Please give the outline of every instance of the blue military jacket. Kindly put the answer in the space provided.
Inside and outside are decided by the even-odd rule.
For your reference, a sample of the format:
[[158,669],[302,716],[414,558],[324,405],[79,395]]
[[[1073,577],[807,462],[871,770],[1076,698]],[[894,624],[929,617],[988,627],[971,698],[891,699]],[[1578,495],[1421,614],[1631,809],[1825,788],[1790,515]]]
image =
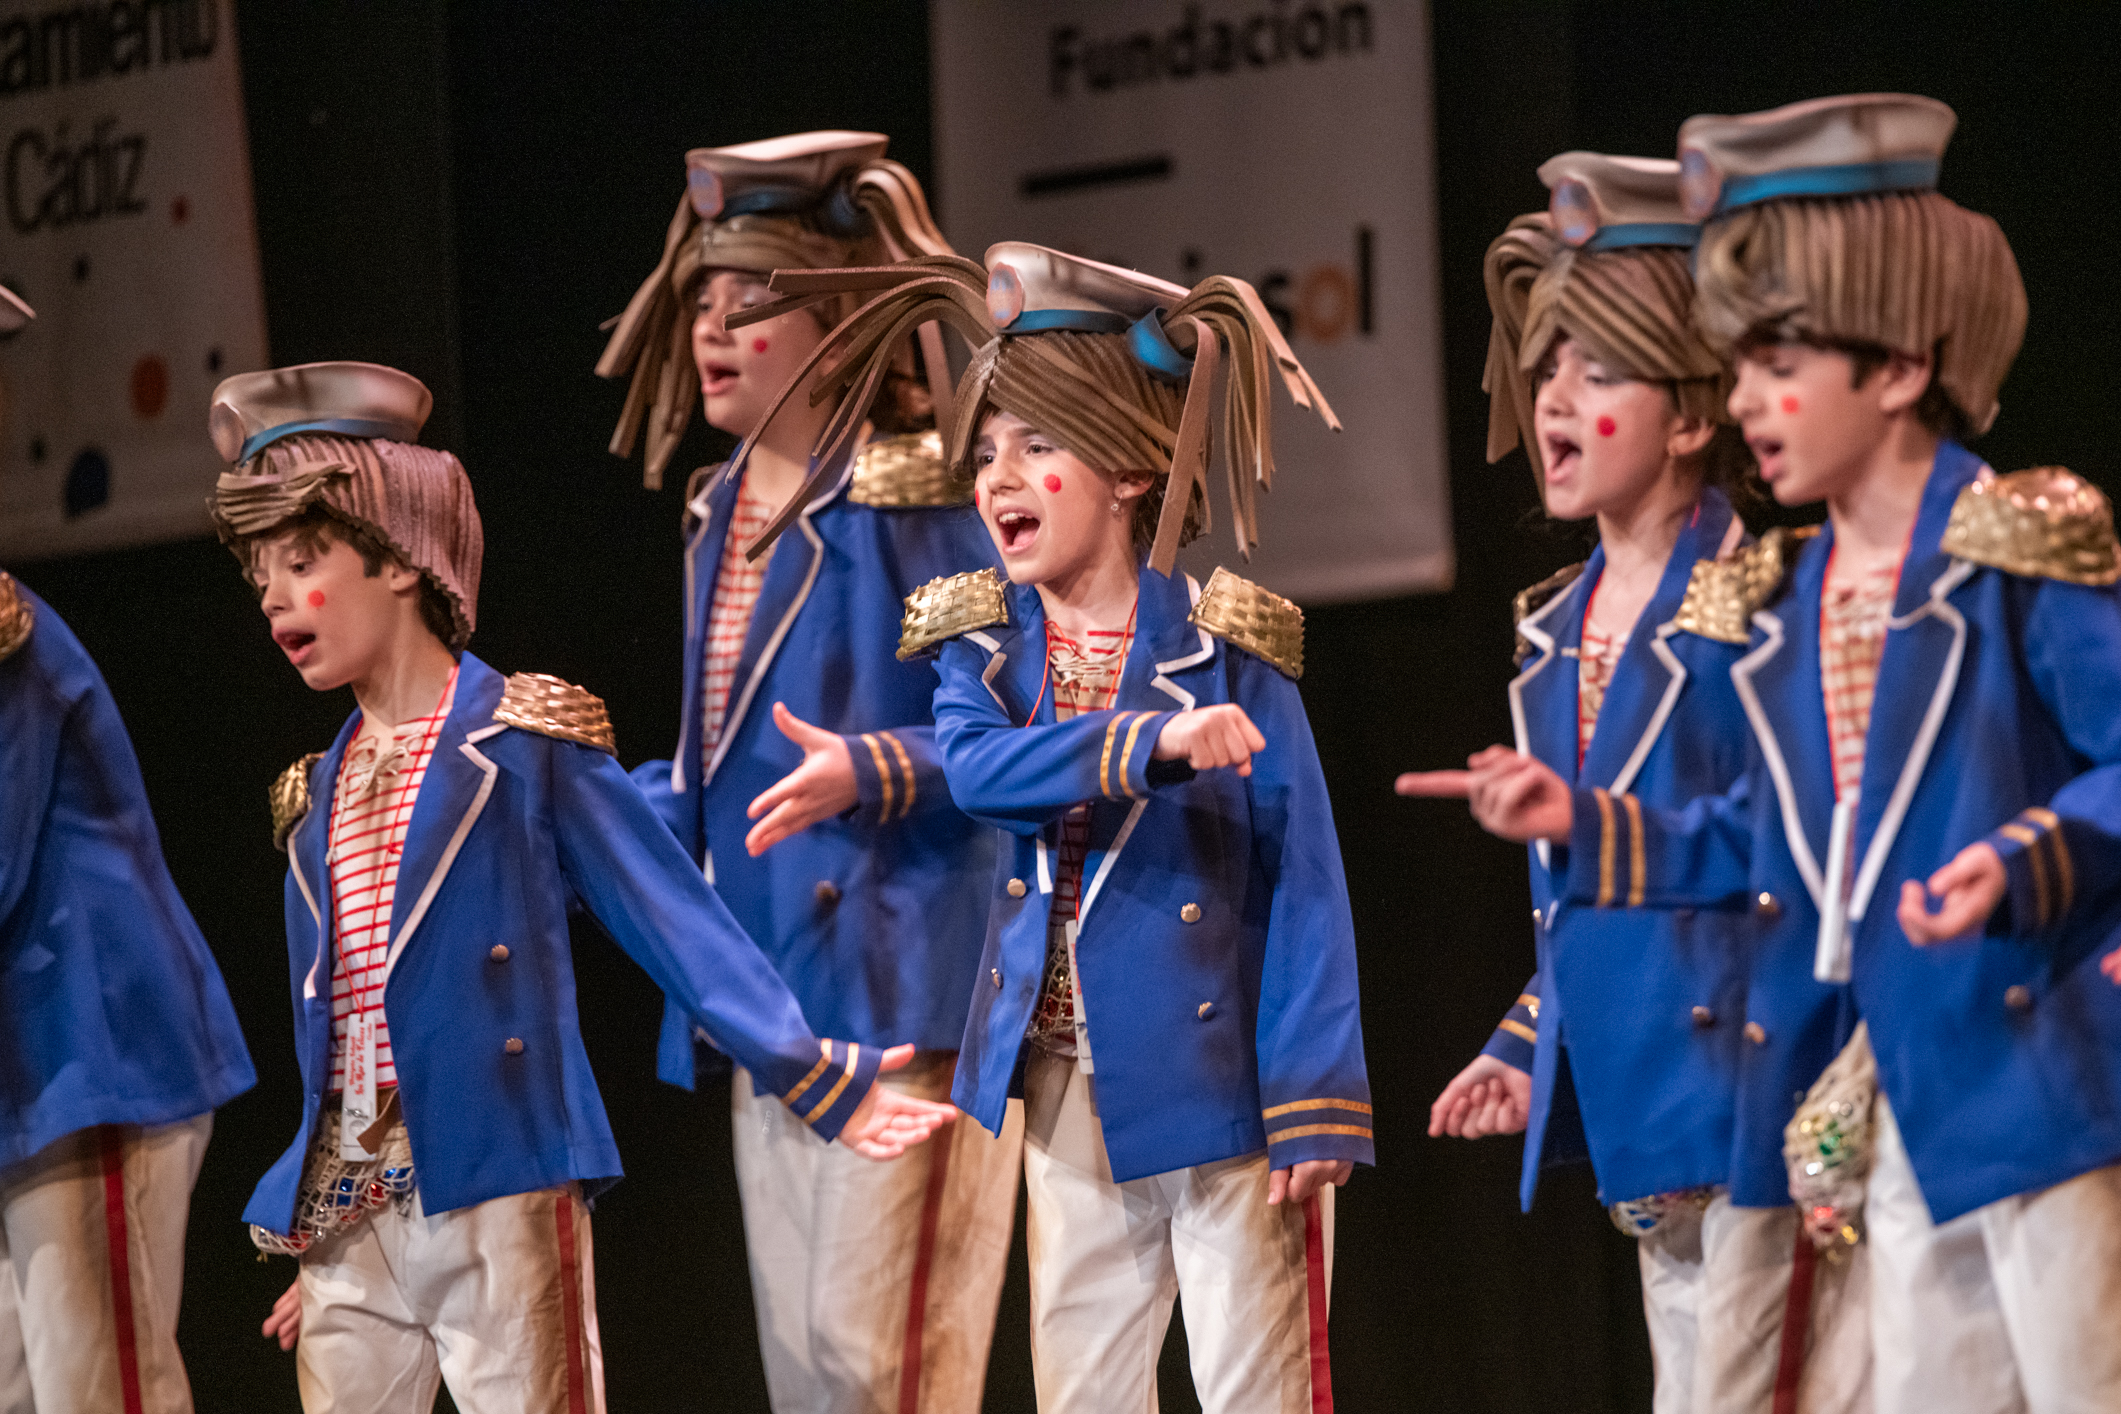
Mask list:
[[[682,726],[675,759],[638,766],[635,778],[799,1000],[806,1018],[823,1033],[871,1044],[951,1050],[959,1041],[985,930],[985,892],[994,867],[994,835],[953,805],[936,751],[931,706],[937,680],[930,664],[896,659],[903,599],[930,578],[993,562],[993,543],[969,503],[882,507],[854,500],[856,468],[852,460],[845,475],[806,509],[775,545],[741,655],[716,751],[702,771],[705,646],[712,596],[740,486],[714,467],[702,473],[688,515]],[[809,724],[845,735],[860,794],[852,813],[813,825],[752,860],[744,848],[750,802],[800,764],[803,752],[772,723],[777,700]],[[689,1089],[695,1069],[690,1029],[674,1002],[666,1011],[659,1060],[660,1076]]]
[[[1533,1089],[1521,1184],[1522,1205],[1531,1208],[1542,1164],[1580,1156],[1586,1140],[1603,1202],[1622,1201],[1728,1179],[1751,919],[1732,909],[1629,913],[1567,907],[1560,899],[1569,853],[1540,843],[1533,851],[1531,875],[1539,972],[1487,1051],[1533,1074]],[[1518,625],[1534,653],[1509,689],[1517,746],[1575,784],[1632,793],[1644,802],[1672,806],[1728,787],[1744,768],[1746,728],[1728,673],[1741,648],[1685,631],[1677,619],[1697,560],[1714,558],[1733,519],[1729,501],[1710,487],[1682,532],[1608,684],[1590,745],[1578,768],[1578,651],[1586,614],[1605,565],[1601,547],[1575,581]]]
[[[1114,1179],[1122,1181],[1267,1149],[1276,1168],[1311,1159],[1373,1161],[1372,1110],[1362,1045],[1352,920],[1329,800],[1301,699],[1290,678],[1187,621],[1196,584],[1142,570],[1135,633],[1114,707],[1056,723],[1047,680],[1043,607],[1035,588],[1007,588],[1008,622],[943,643],[935,721],[952,794],[968,812],[1006,831],[953,1099],[989,1130],[1000,1129],[1043,978],[1061,818],[1077,803],[1094,803],[1078,922],[1078,974],[1095,1068],[1099,1114]],[[1150,761],[1159,732],[1178,709],[1239,703],[1267,739],[1249,777]]]
[[[1738,1166],[1749,1204],[1787,1202],[1778,1148],[1793,1102],[1830,1059],[1861,1013],[1932,1218],[1939,1221],[2121,1161],[2121,990],[2098,973],[2098,961],[2121,940],[2121,591],[1997,568],[1949,553],[1942,542],[1962,496],[1985,468],[1968,450],[1947,441],[1937,453],[1904,562],[1878,674],[1849,856],[1850,988],[1825,988],[1811,981],[1835,795],[1821,684],[1818,624],[1832,529],[1806,544],[1781,590],[1751,615],[1750,649],[1732,671],[1755,741],[1747,774],[1729,793],[1674,811],[1608,812],[1580,792],[1568,893],[1588,901],[1601,893],[1595,861],[1608,840],[1616,874],[1639,873],[1652,906],[1758,897],[1773,915],[1747,1006],[1755,1027],[1741,1084]],[[2008,868],[2007,896],[1979,937],[1916,948],[1895,917],[1902,882],[1925,879],[1969,844],[1988,840]]]
[[[698,1024],[827,1139],[836,1135],[867,1090],[880,1058],[875,1047],[820,1042],[804,1023],[797,1004],[609,754],[501,716],[505,679],[468,653],[462,657],[455,697],[414,804],[393,904],[383,997],[400,1099],[425,1209],[435,1213],[577,1179],[593,1194],[620,1177],[621,1165],[579,1031],[567,917],[571,903],[582,905]],[[331,1067],[333,932],[326,835],[339,766],[360,720],[357,713],[307,774],[310,808],[287,836],[290,870],[285,892],[296,1044],[305,1089],[298,1135],[254,1191],[245,1219],[280,1233],[289,1230]]]
[[169,876],[132,746],[102,675],[66,624],[39,597],[0,574],[0,1167],[28,1157],[69,1133],[101,1124],[160,1125],[207,1112],[247,1090],[256,1080],[239,1025],[210,951]]

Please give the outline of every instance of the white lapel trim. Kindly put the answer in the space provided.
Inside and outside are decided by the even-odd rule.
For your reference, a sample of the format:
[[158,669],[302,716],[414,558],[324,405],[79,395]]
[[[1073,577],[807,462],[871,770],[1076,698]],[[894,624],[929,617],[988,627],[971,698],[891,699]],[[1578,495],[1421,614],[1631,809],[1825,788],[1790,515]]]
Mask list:
[[1042,833],[1035,838],[1037,883],[1041,895],[1050,895],[1052,888],[1048,846]]
[[1888,630],[1902,630],[1932,614],[1952,625],[1953,641],[1916,738],[1866,853],[1850,899],[1848,919],[1861,922],[1891,845],[1901,825],[1949,707],[1963,658],[1968,626],[1963,615],[1945,598],[1975,571],[1973,563],[1955,558],[1945,572],[1931,586],[1928,601],[1903,618],[1888,619]]
[[319,905],[303,874],[297,847],[297,836],[315,813],[314,808],[292,831],[287,842],[291,873],[310,911],[318,929],[317,951],[304,982],[303,995],[305,1000],[315,999],[318,995],[316,983],[324,951],[325,935]]
[[1762,706],[1752,679],[1755,672],[1784,647],[1785,629],[1780,617],[1763,609],[1754,613],[1753,621],[1767,633],[1763,644],[1739,659],[1731,668],[1732,682],[1760,744],[1777,792],[1786,839],[1801,877],[1816,908],[1823,908],[1824,886],[1819,864],[1811,849],[1798,808],[1791,777],[1772,724]]
[[[1543,618],[1557,610],[1568,597],[1576,581],[1516,625],[1516,631],[1535,647],[1535,660],[1516,676],[1507,687],[1516,749],[1520,755],[1530,756],[1528,725],[1522,699],[1523,686],[1542,673],[1555,658],[1553,638],[1542,626]],[[1551,843],[1543,838],[1533,843],[1542,868],[1551,868]]]
[[1675,707],[1677,699],[1689,677],[1688,670],[1669,646],[1667,638],[1679,631],[1675,621],[1659,626],[1650,644],[1651,651],[1672,676],[1651,719],[1627,760],[1608,788],[1614,794],[1626,792],[1639,772]]
[[990,660],[981,676],[982,683],[1006,716],[1008,708],[993,685],[993,681],[1008,659],[1008,655],[1000,650],[998,641],[984,631],[971,631],[962,636],[990,653]]
[[[1193,652],[1171,660],[1156,662],[1157,676],[1152,679],[1151,686],[1180,702],[1181,710],[1191,710],[1197,701],[1196,696],[1169,679],[1168,673],[1196,666],[1212,658],[1215,651],[1215,640],[1204,630],[1197,629],[1200,647]],[[1081,920],[1085,919],[1136,827],[1149,801],[1146,797],[1133,803],[1124,823],[1104,856],[1092,881],[1082,898],[1078,911],[1078,938]],[[1197,604],[1201,592],[1199,584],[1190,574],[1186,576],[1190,602]]]
[[492,792],[499,769],[496,763],[479,752],[473,744],[508,729],[505,724],[494,724],[469,734],[459,750],[483,772],[484,778],[397,936],[392,943],[384,965],[382,984],[386,985],[408,941],[424,917],[466,839]]
[[812,560],[800,589],[763,647],[741,694],[726,713],[715,751],[702,775],[702,788],[711,781],[736,737],[752,703],[758,688],[813,588],[824,560],[822,539],[808,518],[839,495],[841,487],[837,485],[805,508],[795,523],[811,546]]
[[[708,503],[709,489],[704,487],[687,509],[695,516],[697,528],[686,547],[683,569],[685,613],[683,643],[694,642],[694,617],[696,610],[696,559],[709,527],[711,507]],[[672,789],[675,794],[686,793],[686,757],[697,754],[697,741],[688,741],[689,734],[681,729],[679,746],[672,764]]]

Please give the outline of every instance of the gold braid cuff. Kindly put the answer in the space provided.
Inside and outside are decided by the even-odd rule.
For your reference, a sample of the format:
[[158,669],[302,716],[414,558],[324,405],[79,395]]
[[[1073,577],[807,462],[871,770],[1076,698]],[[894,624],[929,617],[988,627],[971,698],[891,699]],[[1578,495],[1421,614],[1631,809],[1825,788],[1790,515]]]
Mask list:
[[0,660],[4,660],[20,649],[28,640],[34,626],[34,612],[29,602],[17,590],[15,580],[5,572],[0,572]]
[[2110,504],[2100,490],[2061,467],[2039,467],[1999,476],[1985,469],[1956,499],[1940,546],[1947,554],[2014,574],[2101,588],[2121,580],[2121,547],[2117,545]]
[[503,697],[494,714],[494,721],[600,750],[615,756],[615,734],[602,700],[581,688],[547,674],[519,673],[508,676]]
[[1253,654],[1294,680],[1301,678],[1303,669],[1303,613],[1296,604],[1217,566],[1187,621]]
[[291,832],[307,814],[311,807],[310,772],[323,753],[308,753],[285,769],[273,783],[269,791],[274,848],[286,853]]
[[1752,615],[1778,592],[1794,563],[1796,547],[1819,533],[1817,527],[1771,529],[1755,543],[1723,559],[1698,561],[1693,567],[1684,600],[1673,621],[1676,629],[1721,642],[1743,645],[1749,641]]
[[952,507],[972,503],[972,482],[953,475],[944,461],[941,434],[934,430],[888,437],[868,444],[857,455],[848,499],[854,503],[884,508]]
[[900,661],[909,661],[946,640],[980,628],[1008,623],[1007,601],[998,574],[992,567],[931,580],[906,597],[901,639],[896,655]]

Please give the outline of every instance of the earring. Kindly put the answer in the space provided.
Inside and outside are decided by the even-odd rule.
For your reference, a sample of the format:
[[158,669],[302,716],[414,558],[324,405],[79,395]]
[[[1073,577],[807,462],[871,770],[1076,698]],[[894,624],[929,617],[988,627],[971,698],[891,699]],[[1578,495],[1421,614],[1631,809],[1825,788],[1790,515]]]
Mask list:
[[1122,503],[1116,499],[1111,502],[1111,513],[1118,516],[1122,511]]

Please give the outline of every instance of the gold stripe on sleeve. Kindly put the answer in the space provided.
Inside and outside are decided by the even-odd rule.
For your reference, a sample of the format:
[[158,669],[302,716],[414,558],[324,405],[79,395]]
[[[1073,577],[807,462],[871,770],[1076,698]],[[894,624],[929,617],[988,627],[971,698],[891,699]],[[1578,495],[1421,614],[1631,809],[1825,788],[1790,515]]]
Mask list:
[[881,792],[881,806],[878,819],[879,824],[888,822],[891,817],[894,799],[894,789],[889,768],[880,746],[874,734],[862,733],[861,739],[870,751],[879,777]]
[[2025,825],[2013,822],[2001,826],[1999,832],[2022,846],[2034,883],[2037,917],[2036,926],[2045,927],[2053,916],[2050,884],[2047,865],[2040,848],[2040,835]]
[[1645,834],[1639,800],[1631,794],[1624,794],[1621,798],[1628,816],[1630,851],[1630,886],[1627,901],[1629,907],[1640,907],[1643,903],[1646,891],[1646,862],[1644,854]]
[[830,1067],[830,1042],[826,1041],[820,1043],[824,1054],[815,1067],[792,1089],[783,1097],[785,1103],[792,1107],[797,1101]]
[[1121,713],[1114,715],[1109,721],[1103,745],[1100,767],[1100,788],[1103,795],[1108,799],[1114,798],[1110,783],[1110,763],[1119,726],[1129,714]]
[[1599,864],[1599,883],[1594,906],[1608,907],[1614,898],[1615,879],[1616,822],[1611,797],[1604,788],[1594,788],[1594,795],[1601,817]]
[[1367,1138],[1373,1137],[1370,1127],[1353,1125],[1318,1124],[1302,1126],[1277,1132],[1269,1136],[1270,1145],[1304,1137],[1319,1135],[1343,1135]]
[[905,796],[898,813],[898,818],[903,819],[909,815],[915,801],[916,785],[913,767],[908,753],[898,738],[891,731],[884,731],[878,734],[890,745],[903,773],[905,782]]
[[1364,1114],[1373,1114],[1373,1108],[1370,1104],[1348,1100],[1320,1098],[1289,1102],[1263,1110],[1263,1119],[1271,1120],[1286,1114],[1321,1109],[1335,1109]]
[[2044,807],[2033,807],[2022,813],[2044,828],[2053,848],[2059,898],[2056,916],[2061,917],[2072,908],[2074,892],[2074,872],[2073,863],[2060,828],[2061,821],[2054,811]]
[[1513,1019],[1505,1018],[1499,1024],[1499,1028],[1518,1036],[1527,1041],[1536,1044],[1537,1040],[1537,1034],[1535,1030]]
[[1140,794],[1133,791],[1128,779],[1128,762],[1131,758],[1141,729],[1153,714],[1146,712],[1140,712],[1134,717],[1127,734],[1121,753],[1120,762],[1122,787],[1131,798],[1143,798]]
[[815,1121],[818,1116],[828,1111],[845,1090],[853,1078],[857,1065],[859,1049],[859,1043],[849,1043],[845,1064],[839,1079],[816,1105],[803,1116],[806,1123]]

